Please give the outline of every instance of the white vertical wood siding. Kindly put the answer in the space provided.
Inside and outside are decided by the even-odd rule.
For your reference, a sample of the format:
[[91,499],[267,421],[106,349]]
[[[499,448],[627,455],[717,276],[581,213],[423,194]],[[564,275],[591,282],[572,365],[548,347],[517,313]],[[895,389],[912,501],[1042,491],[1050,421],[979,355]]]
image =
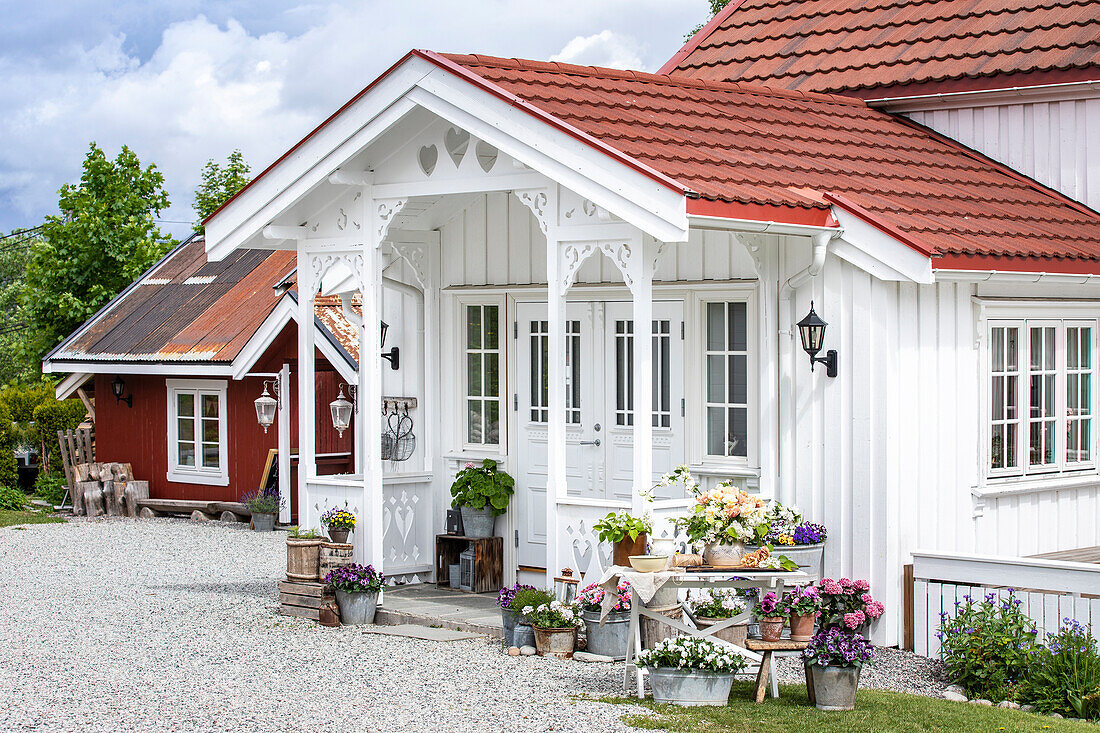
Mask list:
[[983,153],[1093,208],[1100,208],[1100,98],[1039,102],[905,112],[906,116]]

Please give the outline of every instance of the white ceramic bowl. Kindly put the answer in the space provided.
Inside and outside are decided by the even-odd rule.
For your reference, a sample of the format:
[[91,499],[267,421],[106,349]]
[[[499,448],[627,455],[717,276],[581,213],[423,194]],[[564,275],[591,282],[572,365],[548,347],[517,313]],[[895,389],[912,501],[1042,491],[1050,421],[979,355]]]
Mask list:
[[666,569],[668,562],[668,555],[636,555],[634,556],[629,556],[629,561],[633,569],[638,572],[656,572]]

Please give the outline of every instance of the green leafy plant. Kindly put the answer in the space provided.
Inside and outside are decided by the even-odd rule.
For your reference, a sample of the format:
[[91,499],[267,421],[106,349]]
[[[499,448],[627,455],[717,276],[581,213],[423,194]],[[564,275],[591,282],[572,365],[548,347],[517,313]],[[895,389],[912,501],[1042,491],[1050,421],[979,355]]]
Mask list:
[[529,587],[523,587],[518,589],[513,597],[509,607],[513,610],[521,610],[526,607],[537,607],[544,604],[548,604],[554,600],[554,595],[550,592],[546,590],[541,590]]
[[452,504],[455,508],[464,506],[473,509],[483,509],[487,507],[491,509],[493,516],[504,514],[514,492],[514,479],[507,473],[498,469],[496,462],[491,459],[485,459],[480,466],[468,462],[457,474],[451,488]]
[[941,655],[951,680],[963,687],[971,698],[1001,700],[1011,698],[1014,687],[1024,679],[1038,651],[1035,641],[1038,632],[1033,622],[1020,609],[1021,603],[1010,589],[1007,598],[1000,599],[991,592],[980,602],[967,595],[955,604],[957,610],[953,618],[946,612],[941,613],[941,623],[936,636],[941,640]]
[[201,181],[195,192],[193,207],[199,219],[194,225],[195,231],[203,231],[202,221],[213,213],[226,201],[251,181],[250,167],[240,150],[234,150],[228,157],[224,166],[213,159],[208,159],[201,170]]
[[1031,704],[1044,713],[1095,720],[1100,718],[1100,655],[1097,650],[1097,641],[1092,637],[1091,628],[1066,617],[1059,632],[1048,636],[1044,646],[1037,651],[1025,679],[1020,683],[1017,698],[1020,702]]
[[64,499],[66,488],[66,480],[63,473],[57,471],[40,472],[35,483],[35,493],[43,499],[55,506],[59,506]]
[[27,502],[27,496],[20,490],[7,486],[0,485],[0,509],[7,510],[18,511],[23,509]]
[[648,516],[639,518],[631,515],[627,512],[622,511],[618,513],[608,513],[604,518],[593,524],[593,529],[597,532],[599,540],[606,542],[617,543],[629,537],[631,541],[637,540],[638,536],[652,532],[652,521]]
[[312,529],[302,529],[297,524],[288,528],[288,537],[295,539],[317,539],[319,536],[316,530]]

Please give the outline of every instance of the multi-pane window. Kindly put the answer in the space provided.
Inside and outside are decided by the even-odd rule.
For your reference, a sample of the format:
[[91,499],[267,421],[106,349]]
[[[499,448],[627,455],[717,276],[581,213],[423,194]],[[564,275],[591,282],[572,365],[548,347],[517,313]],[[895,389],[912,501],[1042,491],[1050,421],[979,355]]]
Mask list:
[[226,391],[224,383],[189,380],[168,380],[169,414],[169,480],[223,482],[228,478],[225,465],[226,431],[225,401]]
[[500,440],[500,362],[499,307],[495,305],[479,305],[465,305],[466,403],[467,420],[466,433],[466,443],[478,445],[498,445]]
[[1093,394],[1095,321],[1028,320],[1024,321],[991,321],[990,326],[990,414],[990,475],[994,477],[1079,469],[1093,464]]
[[[652,405],[652,427],[666,428],[671,426],[671,395],[670,372],[671,344],[671,320],[653,320],[652,325],[652,376],[653,382]],[[634,426],[633,400],[634,371],[633,334],[633,320],[615,320],[616,396],[615,420],[617,426]]]
[[[542,320],[529,321],[532,359],[531,370],[531,406],[530,419],[534,422],[547,422],[549,413],[549,328],[548,321]],[[581,325],[579,320],[566,321],[566,422],[572,424],[580,424],[581,378],[581,336],[580,331]]]
[[713,456],[748,457],[748,335],[747,304],[743,302],[711,302],[706,304],[705,317],[706,399],[706,455]]

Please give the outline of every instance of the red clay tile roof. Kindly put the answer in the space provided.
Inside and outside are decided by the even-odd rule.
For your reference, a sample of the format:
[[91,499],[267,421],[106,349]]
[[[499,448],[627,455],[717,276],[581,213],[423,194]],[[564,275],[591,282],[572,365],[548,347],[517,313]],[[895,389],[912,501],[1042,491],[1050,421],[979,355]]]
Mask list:
[[[1100,271],[1100,214],[916,124],[871,108],[858,99],[625,71],[478,56],[418,54],[537,114],[553,116],[577,135],[626,154],[644,166],[698,193],[701,200],[689,200],[689,212],[706,213],[708,205],[728,211],[729,202],[773,214],[778,208],[792,213],[781,221],[795,220],[798,212],[827,212],[831,203],[865,217],[918,250],[936,255],[935,268]],[[974,257],[1002,257],[994,266]]]
[[688,42],[660,71],[711,80],[739,81],[807,91],[832,92],[873,87],[1018,74],[1090,69],[1093,79],[1100,77],[1100,0],[866,0],[731,0],[730,5]]

